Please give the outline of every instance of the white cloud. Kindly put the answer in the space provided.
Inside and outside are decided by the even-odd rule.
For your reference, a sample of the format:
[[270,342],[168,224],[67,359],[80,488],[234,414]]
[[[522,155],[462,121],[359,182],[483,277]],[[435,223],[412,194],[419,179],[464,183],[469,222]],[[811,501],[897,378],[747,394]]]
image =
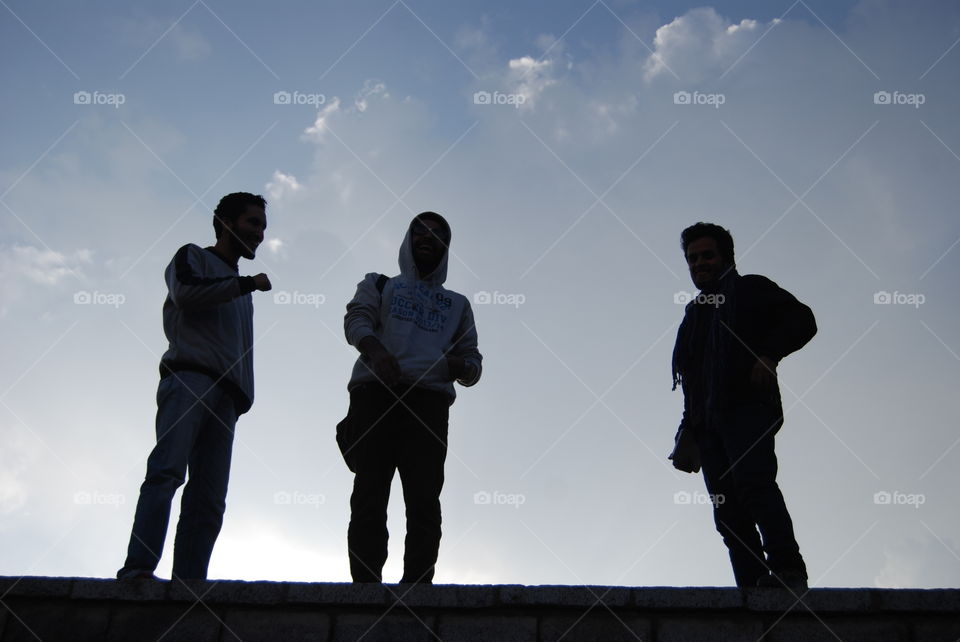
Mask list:
[[51,291],[68,277],[74,277],[80,281],[85,281],[86,277],[80,267],[92,263],[92,252],[84,248],[67,255],[57,251],[30,246],[15,245],[11,247],[0,247],[0,301],[0,319],[7,318],[12,304],[23,299],[38,301],[36,294],[37,286]]
[[281,200],[288,195],[299,191],[303,188],[294,175],[284,173],[279,170],[275,170],[271,181],[265,186],[270,202]]
[[[759,21],[746,19],[737,24],[732,23],[717,13],[715,9],[708,7],[694,9],[658,28],[653,43],[654,51],[645,63],[645,77],[648,81],[662,74],[675,74],[684,82],[699,81],[708,74],[721,73],[739,57],[763,32]],[[777,19],[770,24],[778,24]]]
[[5,282],[11,277],[23,277],[34,283],[51,286],[59,283],[65,276],[76,273],[80,265],[90,263],[92,255],[91,250],[81,249],[68,256],[56,251],[30,246],[15,245],[11,248],[0,248],[0,277]]
[[354,99],[353,106],[342,110],[340,97],[333,97],[318,113],[313,125],[304,130],[302,138],[304,140],[321,143],[325,141],[325,134],[329,131],[328,120],[336,113],[361,113],[366,112],[370,105],[370,99],[377,96],[382,100],[391,99],[385,83],[367,78]]
[[325,135],[328,130],[327,120],[340,110],[340,99],[335,97],[326,105],[320,109],[313,124],[304,130],[303,139],[319,143],[325,142]]
[[360,91],[354,103],[357,110],[361,112],[365,112],[368,106],[368,99],[375,96],[379,95],[383,98],[390,98],[385,83],[369,80],[365,81],[363,88]]
[[536,102],[547,87],[553,85],[558,81],[553,77],[554,59],[537,60],[530,56],[524,56],[519,58],[509,60],[508,65],[509,72],[507,80],[513,93],[521,95],[524,99],[520,106],[521,109],[533,109]]

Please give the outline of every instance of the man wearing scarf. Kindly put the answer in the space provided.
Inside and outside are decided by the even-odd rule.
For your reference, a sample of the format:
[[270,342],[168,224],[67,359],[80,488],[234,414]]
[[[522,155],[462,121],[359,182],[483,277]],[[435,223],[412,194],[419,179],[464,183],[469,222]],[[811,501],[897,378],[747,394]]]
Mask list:
[[676,469],[695,473],[702,467],[706,489],[713,500],[715,524],[727,547],[738,587],[767,586],[806,590],[808,574],[794,535],[792,522],[776,480],[775,436],[784,421],[776,370],[779,361],[805,345],[817,332],[812,310],[768,278],[758,275],[738,275],[734,259],[733,238],[722,226],[700,222],[682,231],[682,250],[698,295],[687,305],[673,352],[673,389],[680,383],[684,396],[684,412],[671,458]]

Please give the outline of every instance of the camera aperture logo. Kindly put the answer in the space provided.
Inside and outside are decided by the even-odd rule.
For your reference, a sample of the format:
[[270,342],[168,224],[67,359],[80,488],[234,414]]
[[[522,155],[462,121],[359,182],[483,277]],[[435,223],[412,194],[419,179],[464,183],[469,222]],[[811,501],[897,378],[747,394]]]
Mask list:
[[513,293],[504,293],[497,291],[492,292],[486,291],[475,292],[472,298],[475,305],[509,305],[518,308],[525,303],[526,299],[525,294]]
[[321,504],[325,504],[325,495],[316,493],[305,493],[298,491],[278,491],[274,493],[273,500],[274,504],[288,506],[311,506],[318,510]]
[[476,105],[507,105],[519,109],[522,105],[526,103],[527,98],[525,95],[517,93],[504,93],[497,91],[492,92],[484,91],[478,91],[473,94],[473,103]]
[[673,294],[674,303],[680,305],[686,305],[692,302],[703,305],[710,305],[716,308],[724,304],[725,300],[725,295],[721,293],[708,293],[710,294],[699,293],[696,295],[686,291],[679,291]]
[[77,305],[106,305],[118,308],[125,303],[125,295],[118,293],[108,293],[96,291],[92,292],[81,290],[73,294],[73,302]]
[[874,105],[900,105],[911,106],[917,109],[926,102],[925,94],[919,93],[906,93],[898,91],[889,92],[881,90],[874,93],[873,98]]
[[318,293],[304,293],[297,291],[290,292],[286,291],[279,291],[274,294],[274,303],[280,305],[306,305],[318,308],[325,303],[325,295]]
[[73,94],[73,101],[75,105],[111,106],[117,109],[126,102],[126,98],[124,94],[120,93],[105,93],[97,91],[90,92],[88,91],[78,91]]
[[312,107],[320,107],[326,103],[325,95],[321,93],[305,93],[298,91],[289,92],[287,91],[278,91],[273,94],[273,103],[276,105],[308,105]]
[[503,493],[495,490],[491,492],[487,491],[479,491],[473,494],[473,500],[475,505],[499,505],[512,506],[517,509],[527,501],[525,495],[516,493]]
[[879,491],[873,495],[874,504],[879,505],[901,505],[912,506],[917,509],[926,502],[925,494],[917,493],[906,493],[899,491]]
[[677,105],[696,105],[711,106],[717,109],[727,101],[724,93],[705,93],[697,91],[692,92],[684,91],[678,91],[673,94],[673,102]]
[[684,491],[677,491],[673,496],[673,502],[677,505],[704,505],[709,504],[716,507],[725,503],[725,496],[722,494],[710,494],[698,491],[694,492]]
[[74,504],[84,506],[111,506],[118,508],[125,503],[125,495],[117,493],[105,493],[97,491],[79,491],[74,493],[73,500]]
[[925,303],[925,295],[921,293],[903,293],[896,291],[893,292],[883,291],[874,292],[873,299],[875,305],[907,305],[915,307],[917,309]]

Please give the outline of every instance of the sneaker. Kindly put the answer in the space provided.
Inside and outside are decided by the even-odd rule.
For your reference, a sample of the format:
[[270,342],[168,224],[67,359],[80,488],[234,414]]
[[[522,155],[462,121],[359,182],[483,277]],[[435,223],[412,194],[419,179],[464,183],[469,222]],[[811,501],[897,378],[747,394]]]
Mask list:
[[132,569],[122,568],[117,573],[117,580],[148,580],[159,581],[159,580],[152,571],[141,569]]
[[806,574],[804,572],[795,570],[785,570],[780,572],[760,577],[757,581],[756,586],[762,588],[786,588],[796,592],[809,590]]

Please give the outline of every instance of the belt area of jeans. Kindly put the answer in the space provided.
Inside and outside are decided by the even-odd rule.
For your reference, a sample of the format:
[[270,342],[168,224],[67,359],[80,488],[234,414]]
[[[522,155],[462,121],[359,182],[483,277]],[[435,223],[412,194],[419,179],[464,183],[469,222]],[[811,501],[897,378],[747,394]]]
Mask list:
[[249,407],[250,400],[240,387],[221,373],[192,364],[176,363],[161,363],[159,368],[161,381],[162,380],[178,372],[195,372],[210,377],[218,387],[231,396],[238,407]]

